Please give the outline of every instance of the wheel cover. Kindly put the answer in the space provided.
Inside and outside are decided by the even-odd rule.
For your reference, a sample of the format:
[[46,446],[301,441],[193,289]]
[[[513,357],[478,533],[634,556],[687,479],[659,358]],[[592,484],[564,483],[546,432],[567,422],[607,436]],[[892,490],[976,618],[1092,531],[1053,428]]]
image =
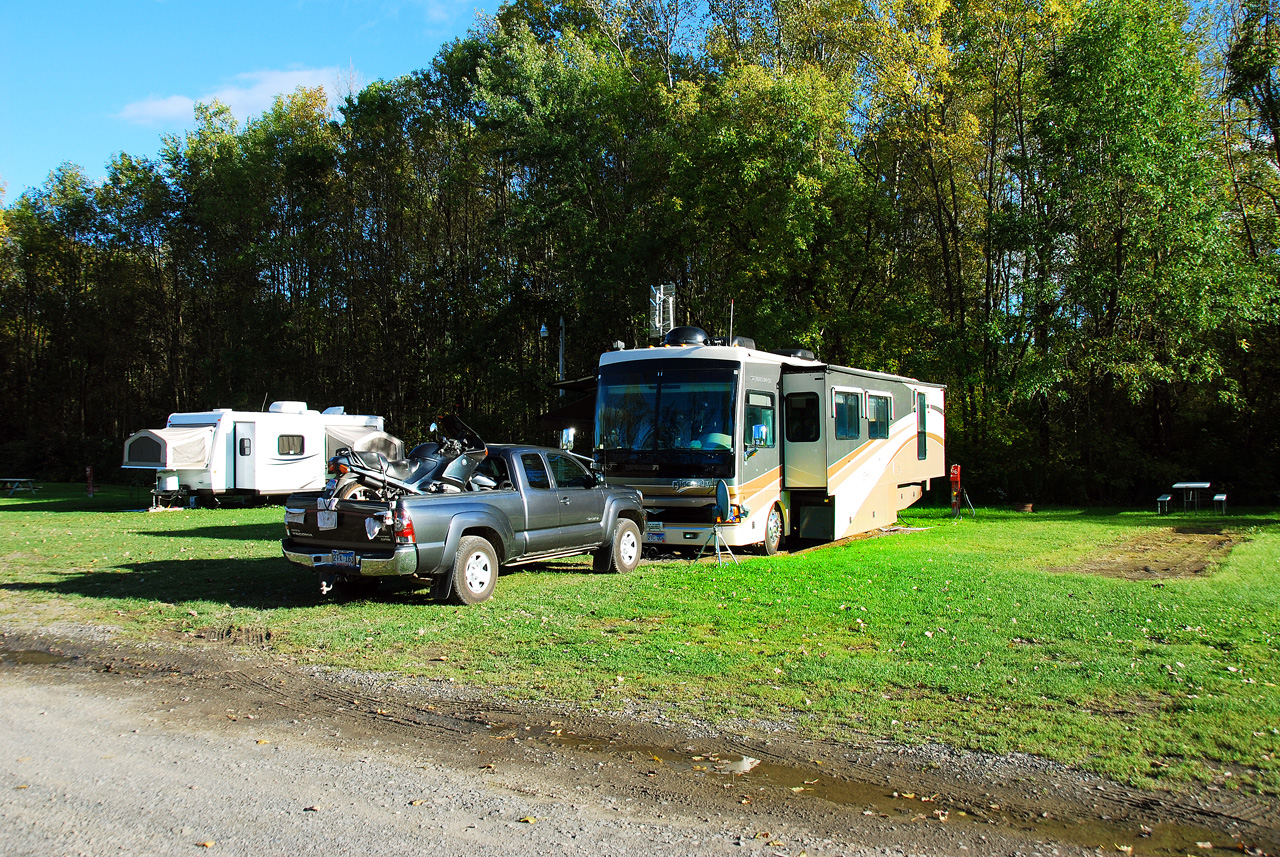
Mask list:
[[769,545],[772,547],[779,545],[781,540],[782,528],[781,516],[776,506],[771,508],[766,527],[766,533]]
[[623,532],[619,540],[618,549],[619,558],[624,565],[630,566],[635,562],[639,551],[639,545],[635,533],[628,529]]
[[464,570],[464,576],[467,587],[472,593],[481,593],[489,586],[492,579],[492,566],[487,555],[481,551],[473,551],[467,559]]

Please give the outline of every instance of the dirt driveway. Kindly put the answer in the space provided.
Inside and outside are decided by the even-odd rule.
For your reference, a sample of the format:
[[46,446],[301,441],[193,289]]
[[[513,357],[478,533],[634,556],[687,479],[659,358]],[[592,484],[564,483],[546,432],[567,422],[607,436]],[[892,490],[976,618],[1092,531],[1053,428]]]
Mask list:
[[857,747],[809,743],[785,732],[692,730],[589,712],[535,710],[490,700],[453,684],[395,682],[383,676],[306,669],[259,651],[225,645],[128,647],[95,629],[65,629],[58,637],[6,634],[0,643],[0,850],[5,854],[284,854],[317,853],[507,855],[652,853],[703,855],[1009,855],[1280,853],[1280,812],[1265,801],[1215,794],[1181,798],[1141,793],[1031,757],[962,754],[942,747],[908,748],[873,742]]

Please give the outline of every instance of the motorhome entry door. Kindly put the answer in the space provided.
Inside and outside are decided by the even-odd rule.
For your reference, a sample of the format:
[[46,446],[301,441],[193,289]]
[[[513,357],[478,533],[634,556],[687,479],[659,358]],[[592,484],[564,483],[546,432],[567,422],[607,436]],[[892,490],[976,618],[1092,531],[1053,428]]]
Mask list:
[[783,444],[783,489],[825,488],[827,484],[827,411],[825,377],[822,372],[808,371],[784,374],[782,380],[783,402],[782,434]]
[[256,490],[256,425],[252,422],[236,422],[234,426],[234,443],[232,459],[234,463],[234,488]]

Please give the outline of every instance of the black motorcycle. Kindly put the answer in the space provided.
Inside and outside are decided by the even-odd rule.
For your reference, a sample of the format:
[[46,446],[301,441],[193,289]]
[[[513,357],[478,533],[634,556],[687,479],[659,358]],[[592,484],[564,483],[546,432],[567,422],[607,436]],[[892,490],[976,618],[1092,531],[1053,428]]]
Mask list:
[[483,440],[458,417],[450,415],[431,425],[429,430],[434,439],[415,446],[406,458],[390,460],[380,452],[340,448],[328,464],[330,479],[326,485],[325,496],[342,500],[371,500],[388,502],[405,495],[448,493],[495,487],[497,483],[475,470],[488,454]]

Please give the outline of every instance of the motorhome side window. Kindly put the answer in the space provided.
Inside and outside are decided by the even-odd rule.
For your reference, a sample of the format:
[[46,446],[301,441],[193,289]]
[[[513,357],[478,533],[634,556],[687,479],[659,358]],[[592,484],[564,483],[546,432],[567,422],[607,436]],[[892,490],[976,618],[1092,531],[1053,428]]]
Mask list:
[[281,435],[278,439],[278,454],[284,456],[295,456],[304,454],[305,444],[304,437],[300,435]]
[[861,428],[861,419],[860,394],[854,392],[836,391],[834,395],[835,427],[835,438],[844,440],[860,438]]
[[773,448],[776,444],[776,436],[774,398],[772,394],[753,391],[748,391],[745,409],[744,448]]
[[786,406],[785,417],[786,438],[788,442],[812,442],[818,440],[820,435],[820,400],[816,393],[806,392],[789,394],[785,399]]
[[917,422],[917,450],[918,460],[927,460],[927,400],[924,393],[916,393]]
[[889,437],[889,427],[892,416],[892,397],[867,394],[868,438],[881,439]]
[[549,477],[541,456],[534,454],[525,454],[520,457],[530,488],[541,489],[551,489]]

